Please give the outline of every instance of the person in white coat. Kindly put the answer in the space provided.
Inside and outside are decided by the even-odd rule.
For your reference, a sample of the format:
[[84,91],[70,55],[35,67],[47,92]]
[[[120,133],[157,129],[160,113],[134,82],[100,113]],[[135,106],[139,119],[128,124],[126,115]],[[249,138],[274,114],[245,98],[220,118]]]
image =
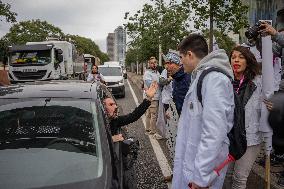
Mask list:
[[233,73],[227,56],[224,50],[216,50],[208,55],[208,46],[204,37],[198,34],[191,34],[182,40],[179,46],[180,53],[185,72],[192,73],[192,82],[186,95],[178,125],[178,130],[175,150],[174,167],[172,189],[187,189],[191,186],[191,189],[218,189],[222,188],[226,171],[226,168],[220,172],[220,176],[210,184],[210,176],[216,167],[220,165],[228,156],[229,141],[227,134],[231,129],[233,125],[234,103],[234,98],[233,87],[229,78],[220,72],[210,72],[204,78],[201,91],[202,95],[202,106],[197,97],[197,85],[198,79],[202,71],[210,67],[217,67],[225,72],[233,78]]

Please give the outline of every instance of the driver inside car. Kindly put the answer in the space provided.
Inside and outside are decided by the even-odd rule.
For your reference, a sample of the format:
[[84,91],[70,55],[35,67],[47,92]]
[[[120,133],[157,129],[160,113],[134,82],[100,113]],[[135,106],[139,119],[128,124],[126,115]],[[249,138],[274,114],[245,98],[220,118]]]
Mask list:
[[125,140],[124,139],[122,135],[118,133],[119,128],[123,126],[127,125],[136,121],[143,115],[151,104],[151,101],[155,94],[158,87],[158,86],[157,82],[153,82],[149,88],[149,89],[145,91],[146,95],[146,97],[140,105],[132,112],[126,115],[118,116],[117,113],[118,107],[116,103],[112,98],[108,97],[104,99],[105,110],[110,121],[110,128],[113,142],[117,142]]

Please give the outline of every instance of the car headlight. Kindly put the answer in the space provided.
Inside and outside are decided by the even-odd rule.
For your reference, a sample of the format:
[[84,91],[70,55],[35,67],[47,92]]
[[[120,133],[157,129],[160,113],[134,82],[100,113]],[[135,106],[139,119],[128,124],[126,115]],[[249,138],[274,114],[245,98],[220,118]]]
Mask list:
[[123,82],[123,79],[119,81],[119,84],[123,84],[124,80]]

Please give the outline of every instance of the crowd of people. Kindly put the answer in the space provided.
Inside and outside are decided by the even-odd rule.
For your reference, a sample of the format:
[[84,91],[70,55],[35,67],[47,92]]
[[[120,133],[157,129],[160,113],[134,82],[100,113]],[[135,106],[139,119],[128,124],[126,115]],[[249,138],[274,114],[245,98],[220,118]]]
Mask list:
[[[227,56],[226,50],[219,49],[209,52],[207,42],[201,34],[190,34],[181,41],[176,50],[170,50],[164,57],[164,69],[159,71],[156,57],[149,57],[148,67],[143,76],[144,100],[131,114],[117,116],[117,103],[111,98],[107,96],[104,100],[105,109],[110,123],[110,139],[112,143],[124,141],[124,137],[118,132],[119,128],[137,120],[146,112],[146,125],[145,134],[158,140],[165,139],[171,152],[173,164],[173,174],[166,177],[164,181],[172,181],[172,189],[246,189],[249,175],[256,160],[259,156],[264,142],[264,136],[261,128],[262,108],[264,107],[271,112],[268,119],[274,132],[273,137],[273,151],[271,157],[272,164],[278,164],[283,166],[284,158],[284,130],[283,95],[284,87],[283,70],[279,67],[274,69],[274,83],[270,84],[274,86],[276,95],[268,99],[263,98],[262,64],[249,46],[237,45]],[[284,63],[284,30],[277,30],[267,23],[262,23],[260,32],[262,36],[270,35],[273,42],[273,59],[271,63],[275,67]],[[243,125],[245,129],[246,151],[228,165],[217,171],[217,167],[226,161],[232,149],[232,140],[228,135],[236,125]],[[92,65],[92,71],[88,76],[87,81],[103,81],[103,77],[98,71],[98,66]],[[1,75],[0,85],[9,85],[5,71]],[[282,172],[278,184],[284,187],[284,172]],[[218,175],[213,179],[212,175],[215,171]],[[261,49],[256,45],[261,54]],[[236,110],[240,110],[238,116]],[[280,64],[275,63],[280,60]]]
[[[170,140],[167,133],[175,127],[173,156],[173,175],[165,178],[166,182],[172,180],[172,189],[178,189],[184,188],[199,189],[209,188],[214,189],[246,189],[248,177],[256,160],[259,156],[264,142],[264,135],[260,128],[261,126],[262,108],[264,107],[271,111],[275,110],[276,106],[272,99],[265,99],[263,95],[262,64],[256,59],[254,51],[246,45],[237,45],[228,56],[224,50],[220,49],[208,53],[208,46],[204,36],[197,34],[191,34],[182,40],[178,47],[177,51],[171,50],[163,56],[165,69],[160,73],[157,68],[157,61],[155,57],[151,57],[148,62],[149,67],[145,72],[143,78],[145,91],[154,82],[159,84],[156,94],[150,104],[146,114],[146,135],[152,135],[157,140],[165,138]],[[246,151],[240,158],[226,166],[219,173],[218,177],[212,180],[212,172],[229,157],[230,142],[228,134],[236,124],[236,120],[244,125],[246,136]],[[273,136],[273,143],[272,162],[280,164],[284,162],[283,143],[283,110],[277,110],[278,116],[278,126],[271,126],[276,131]],[[284,48],[284,32],[275,30],[270,24],[262,23],[260,32],[262,36],[272,35],[274,59],[271,64],[275,65],[277,59],[281,61],[282,52]],[[274,79],[275,93],[283,92],[284,79],[280,68],[273,71]],[[170,111],[177,111],[178,123],[172,125]],[[243,113],[238,120],[234,116],[236,108],[243,109]],[[278,184],[283,186],[284,173],[282,171]],[[270,116],[270,123],[276,120],[275,116]],[[239,100],[239,104],[235,103],[235,98]],[[163,117],[164,125],[159,121]],[[170,108],[172,100],[174,107]]]

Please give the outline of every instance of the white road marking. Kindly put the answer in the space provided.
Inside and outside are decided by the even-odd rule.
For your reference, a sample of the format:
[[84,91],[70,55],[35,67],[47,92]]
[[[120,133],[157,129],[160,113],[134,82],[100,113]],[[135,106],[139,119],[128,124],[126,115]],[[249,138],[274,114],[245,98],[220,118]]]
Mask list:
[[[161,169],[163,175],[166,176],[170,176],[172,173],[172,171],[167,159],[166,158],[157,140],[152,138],[151,136],[148,136],[150,140],[152,146],[158,162]],[[137,98],[133,89],[128,80],[127,81],[128,84],[133,97],[136,105],[137,106],[139,105],[138,98]],[[142,117],[142,121],[145,128],[146,128],[146,118],[144,114]],[[171,188],[171,183],[167,182],[168,188]]]

